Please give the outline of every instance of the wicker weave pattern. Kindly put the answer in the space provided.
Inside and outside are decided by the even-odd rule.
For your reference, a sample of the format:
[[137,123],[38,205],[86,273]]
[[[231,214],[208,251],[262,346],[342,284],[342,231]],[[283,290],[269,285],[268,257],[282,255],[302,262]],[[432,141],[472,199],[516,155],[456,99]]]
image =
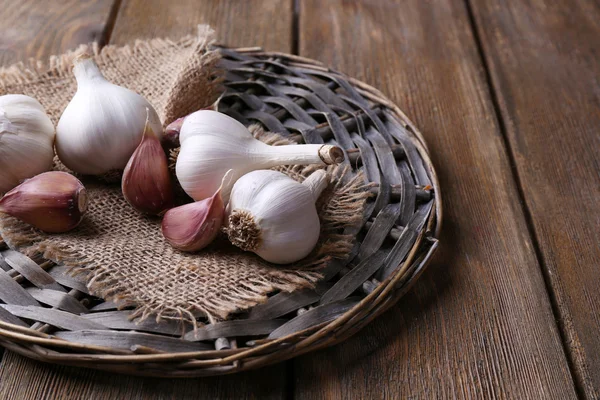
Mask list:
[[271,364],[344,340],[395,303],[419,276],[437,247],[441,213],[438,183],[423,140],[418,131],[399,109],[371,87],[332,71],[314,61],[286,54],[268,53],[253,49],[222,49],[227,91],[219,103],[219,109],[247,125],[258,122],[267,129],[299,142],[336,144],[345,150],[347,162],[356,174],[361,170],[372,184],[373,198],[368,202],[363,228],[353,233],[359,241],[347,259],[333,264],[325,272],[325,279],[313,290],[275,294],[268,302],[233,320],[203,326],[196,331],[182,332],[182,327],[168,321],[157,322],[149,319],[138,325],[128,319],[130,311],[116,309],[115,305],[90,296],[84,284],[65,273],[65,268],[42,259],[32,260],[0,243],[0,298],[5,304],[0,305],[0,343],[11,350],[42,361],[89,367],[139,375],[181,377],[226,374]]

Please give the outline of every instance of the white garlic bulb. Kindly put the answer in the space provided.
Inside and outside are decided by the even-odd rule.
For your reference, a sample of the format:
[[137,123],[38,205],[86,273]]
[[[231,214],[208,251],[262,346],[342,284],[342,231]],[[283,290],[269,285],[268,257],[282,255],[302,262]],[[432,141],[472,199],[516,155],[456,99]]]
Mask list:
[[113,170],[123,170],[134,151],[140,143],[143,136],[148,110],[150,127],[160,140],[162,136],[162,125],[156,112],[147,100],[130,90],[113,84],[106,80],[93,60],[87,54],[75,59],[73,71],[78,85],[76,93],[62,115],[57,126],[56,148],[59,158],[67,167],[80,174],[93,175],[101,175]]
[[0,193],[6,192],[14,188],[23,180],[34,176],[51,169],[54,155],[54,140],[55,136],[53,124],[40,103],[31,97],[23,95],[12,94],[0,96]]
[[249,173],[240,178],[233,187],[229,203],[226,210],[225,229],[231,243],[247,251],[252,251],[268,262],[279,264],[285,264],[297,261],[305,257],[314,249],[320,235],[320,223],[315,204],[317,199],[329,183],[325,171],[319,170],[310,175],[302,184],[277,171],[265,170],[257,170]]
[[281,165],[304,164],[330,165],[342,162],[344,158],[343,151],[337,146],[315,144],[274,146],[270,146],[254,138],[247,128],[236,120],[224,114],[210,110],[200,110],[186,117],[181,128],[179,136],[181,147],[176,166],[177,177],[182,187],[190,197],[197,201],[211,197],[220,186],[226,172],[232,169],[232,179],[230,184],[223,187],[222,194],[224,201],[227,202],[232,184],[243,175],[253,170],[270,168]]

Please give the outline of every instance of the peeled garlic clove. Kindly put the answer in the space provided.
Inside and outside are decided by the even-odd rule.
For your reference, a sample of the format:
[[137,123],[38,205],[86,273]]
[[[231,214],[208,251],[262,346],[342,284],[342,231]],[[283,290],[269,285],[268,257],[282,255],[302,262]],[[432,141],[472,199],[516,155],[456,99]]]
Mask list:
[[149,214],[159,215],[173,206],[174,198],[167,158],[159,140],[147,121],[142,140],[130,159],[124,171],[122,181],[122,192],[127,202],[138,211]]
[[87,196],[85,187],[78,179],[68,173],[53,171],[38,175],[26,181],[9,192],[0,200],[0,211],[17,218],[45,232],[52,233],[60,233],[70,231],[79,225],[87,209]]
[[167,241],[176,249],[184,251],[197,251],[202,249],[212,242],[217,235],[222,225],[224,214],[224,204],[219,191],[210,198],[171,209],[165,213],[162,223],[162,232]]

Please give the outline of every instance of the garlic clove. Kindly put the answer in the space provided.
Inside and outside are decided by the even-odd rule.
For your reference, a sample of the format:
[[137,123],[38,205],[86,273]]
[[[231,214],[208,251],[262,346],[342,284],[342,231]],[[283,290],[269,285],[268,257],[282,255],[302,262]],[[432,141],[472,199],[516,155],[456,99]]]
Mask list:
[[122,179],[122,192],[127,202],[138,211],[149,214],[159,215],[173,206],[174,196],[168,166],[168,160],[159,140],[147,120],[142,140],[130,159],[125,168]]
[[[201,250],[212,242],[219,232],[223,222],[225,210],[225,206],[221,194],[223,184],[210,198],[171,209],[165,213],[161,224],[162,233],[166,240],[176,249],[189,252]],[[232,174],[230,169],[225,175],[223,182],[228,182],[231,178]]]
[[169,148],[174,148],[180,146],[179,140],[179,136],[181,128],[184,122],[185,116],[176,120],[171,123],[166,127],[165,132],[163,136],[163,143],[164,147]]
[[64,172],[53,171],[40,174],[24,182],[6,194],[0,201],[0,211],[17,218],[45,232],[52,233],[60,233],[70,231],[79,225],[87,209],[88,200],[86,190],[82,183],[76,177]]
[[[179,118],[167,125],[162,141],[165,148],[174,148],[180,146],[180,132],[182,128],[185,118],[190,115]],[[217,103],[215,102],[214,104],[208,107],[202,108],[198,111],[206,110],[217,111]]]

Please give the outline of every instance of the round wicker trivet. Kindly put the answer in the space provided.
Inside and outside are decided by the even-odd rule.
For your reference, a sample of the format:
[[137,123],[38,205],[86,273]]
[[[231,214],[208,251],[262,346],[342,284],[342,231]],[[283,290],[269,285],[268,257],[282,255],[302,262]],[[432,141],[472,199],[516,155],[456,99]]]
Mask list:
[[335,143],[346,151],[348,164],[354,173],[361,171],[372,185],[373,196],[368,203],[363,226],[354,232],[359,242],[345,260],[332,263],[324,273],[325,277],[314,290],[275,294],[265,303],[237,316],[234,320],[205,325],[182,336],[181,327],[171,321],[157,322],[150,318],[140,324],[128,320],[128,310],[117,310],[115,305],[90,296],[84,283],[66,274],[66,268],[46,260],[32,260],[0,243],[0,298],[7,304],[0,304],[0,343],[10,350],[41,361],[93,368],[138,375],[170,377],[186,377],[224,374],[261,367],[340,342],[355,333],[397,301],[420,275],[437,247],[441,216],[441,201],[437,179],[421,134],[399,109],[374,88],[326,68],[316,61],[286,54],[262,52],[259,48],[223,49],[222,65],[226,70],[227,93],[219,101],[219,109],[247,125],[258,122],[267,129],[299,142],[316,143]]

